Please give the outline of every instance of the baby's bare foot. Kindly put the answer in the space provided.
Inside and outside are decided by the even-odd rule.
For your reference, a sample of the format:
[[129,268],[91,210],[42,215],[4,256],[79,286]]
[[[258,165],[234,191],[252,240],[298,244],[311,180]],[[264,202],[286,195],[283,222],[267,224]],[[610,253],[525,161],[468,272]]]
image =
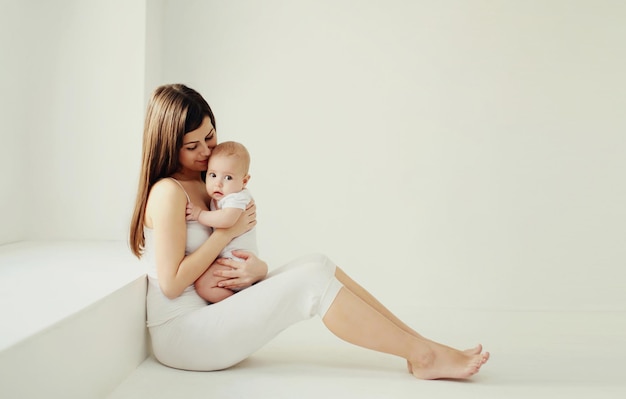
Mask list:
[[468,378],[477,373],[480,369],[482,365],[486,363],[489,358],[489,352],[482,353],[482,347],[480,346],[464,351],[460,351],[439,345],[435,344],[430,347],[430,351],[421,354],[414,360],[408,362],[409,368],[414,376],[421,379],[439,379],[443,378],[462,379]]

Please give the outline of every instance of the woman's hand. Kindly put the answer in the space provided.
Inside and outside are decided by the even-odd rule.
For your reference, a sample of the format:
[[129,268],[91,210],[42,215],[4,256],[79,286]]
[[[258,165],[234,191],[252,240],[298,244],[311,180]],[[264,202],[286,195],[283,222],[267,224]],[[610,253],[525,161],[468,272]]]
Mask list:
[[213,263],[229,267],[226,269],[217,269],[212,273],[215,275],[226,279],[217,284],[221,287],[240,290],[250,286],[266,277],[268,269],[267,264],[252,253],[244,251],[233,251],[233,255],[245,261],[241,261],[225,258],[219,258]]
[[255,201],[251,201],[245,211],[241,215],[235,224],[229,228],[225,229],[221,229],[225,232],[233,239],[245,233],[253,228],[256,224],[256,206],[254,202]]

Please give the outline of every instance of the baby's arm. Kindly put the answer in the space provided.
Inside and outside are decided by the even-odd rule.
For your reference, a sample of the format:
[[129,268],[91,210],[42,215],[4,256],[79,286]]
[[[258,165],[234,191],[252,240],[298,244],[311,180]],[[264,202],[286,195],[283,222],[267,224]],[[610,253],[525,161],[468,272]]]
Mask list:
[[186,220],[197,220],[203,225],[215,228],[228,228],[233,226],[243,212],[243,209],[233,208],[225,208],[220,210],[208,211],[203,210],[196,206],[192,203],[188,203],[186,210]]

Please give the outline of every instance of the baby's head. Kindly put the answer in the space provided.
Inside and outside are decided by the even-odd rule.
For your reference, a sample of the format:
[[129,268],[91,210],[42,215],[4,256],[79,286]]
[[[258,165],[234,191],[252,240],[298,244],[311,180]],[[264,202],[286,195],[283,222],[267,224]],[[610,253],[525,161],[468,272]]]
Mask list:
[[211,152],[209,159],[206,177],[206,186],[208,194],[214,199],[218,200],[227,195],[241,191],[246,185],[250,178],[248,173],[250,161],[250,156],[248,151],[242,144],[232,141],[228,141],[217,145]]

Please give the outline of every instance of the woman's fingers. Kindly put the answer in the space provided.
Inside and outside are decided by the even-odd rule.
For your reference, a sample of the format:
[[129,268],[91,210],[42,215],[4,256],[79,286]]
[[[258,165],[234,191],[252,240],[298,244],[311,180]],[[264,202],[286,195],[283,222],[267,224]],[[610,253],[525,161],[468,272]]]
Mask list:
[[242,250],[233,250],[232,253],[235,256],[239,258],[244,260],[244,261],[248,259],[251,255],[249,252]]
[[246,209],[246,213],[250,221],[250,222],[255,221],[256,221],[256,206],[253,200],[248,205]]
[[218,286],[224,288],[233,289],[237,289],[247,287],[247,284],[243,283],[238,279],[228,279],[230,280],[225,280],[218,283]]
[[213,275],[220,277],[226,278],[230,279],[239,277],[236,271],[232,269],[225,269],[221,270],[217,270],[213,271]]
[[219,258],[215,261],[220,265],[230,267],[231,269],[235,269],[235,270],[240,268],[243,262],[228,258]]
[[[226,279],[217,284],[221,287],[235,289],[242,289],[248,287],[255,282],[259,280],[259,272],[255,271],[258,267],[259,259],[252,253],[247,251],[235,250],[232,254],[240,259],[218,258],[215,263],[221,266],[214,270],[214,275]],[[266,275],[266,267],[262,274]]]

